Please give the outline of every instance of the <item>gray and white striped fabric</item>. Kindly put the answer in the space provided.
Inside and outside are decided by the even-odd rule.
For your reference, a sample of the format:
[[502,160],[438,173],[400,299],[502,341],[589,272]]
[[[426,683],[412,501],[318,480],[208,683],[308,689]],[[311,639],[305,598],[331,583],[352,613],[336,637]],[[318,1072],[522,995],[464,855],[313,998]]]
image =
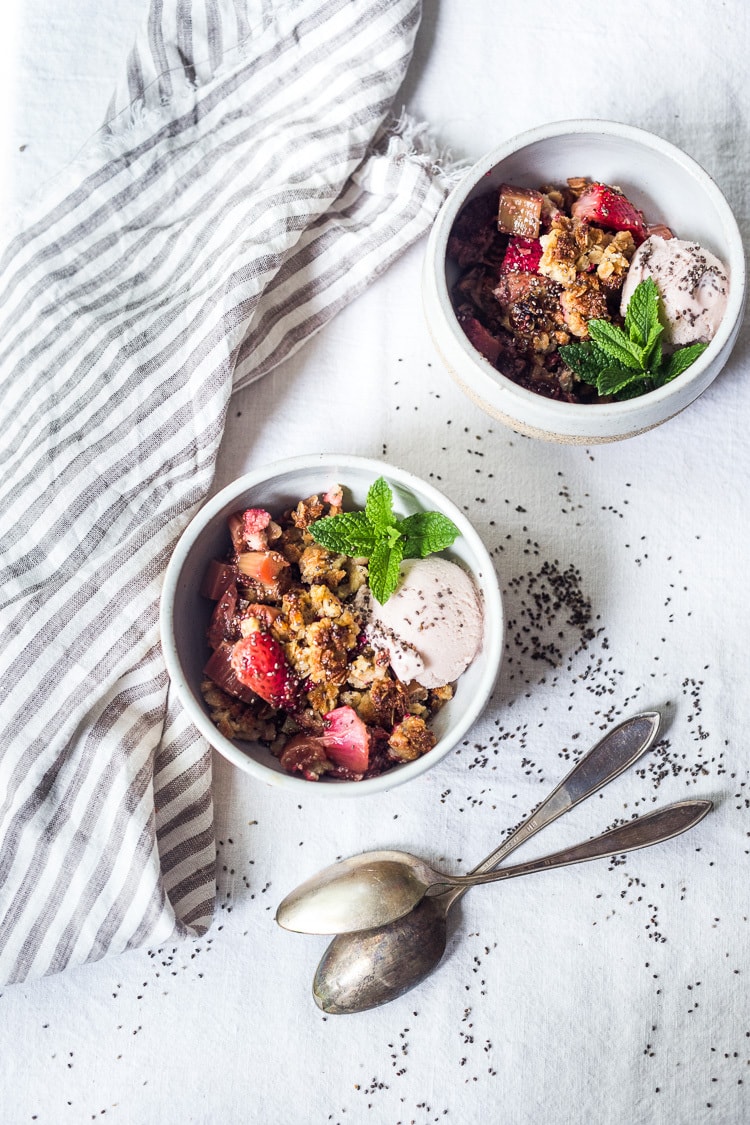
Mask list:
[[230,394],[287,357],[426,229],[444,196],[447,181],[430,157],[382,126],[410,58],[420,14],[419,0],[155,0],[99,137],[30,212],[2,255],[0,300],[1,504],[0,789],[0,981],[19,981],[130,948],[205,931],[212,916],[215,863],[209,750],[171,697],[159,645],[157,614],[162,574],[176,540],[208,492]]

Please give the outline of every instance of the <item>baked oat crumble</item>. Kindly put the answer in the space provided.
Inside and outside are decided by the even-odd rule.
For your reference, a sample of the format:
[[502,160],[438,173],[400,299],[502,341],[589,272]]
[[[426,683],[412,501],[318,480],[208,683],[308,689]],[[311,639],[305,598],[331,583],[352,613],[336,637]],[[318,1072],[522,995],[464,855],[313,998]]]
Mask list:
[[574,402],[599,401],[596,390],[577,379],[561,358],[559,348],[589,338],[588,321],[596,319],[621,323],[620,294],[634,253],[648,232],[642,214],[617,190],[581,177],[570,177],[565,185],[544,185],[538,190],[502,185],[498,191],[489,192],[468,202],[457,219],[448,242],[448,254],[462,270],[451,295],[459,322],[470,341],[492,364],[520,385],[548,397]]

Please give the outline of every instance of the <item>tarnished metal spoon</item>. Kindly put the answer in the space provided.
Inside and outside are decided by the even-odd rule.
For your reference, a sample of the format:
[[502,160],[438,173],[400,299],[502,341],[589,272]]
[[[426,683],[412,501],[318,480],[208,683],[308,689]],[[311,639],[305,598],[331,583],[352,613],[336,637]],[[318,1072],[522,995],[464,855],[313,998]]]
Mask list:
[[376,851],[361,854],[328,867],[300,885],[285,898],[277,909],[276,920],[283,928],[298,932],[325,934],[351,933],[385,925],[409,913],[427,893],[439,893],[450,885],[463,888],[504,877],[487,873],[534,834],[617,777],[651,746],[658,732],[660,718],[658,712],[646,712],[624,721],[607,733],[574,767],[529,818],[525,821],[468,876],[444,876],[418,857],[399,851]]
[[[313,996],[318,1006],[329,1014],[354,1013],[381,1005],[402,995],[430,974],[441,960],[446,944],[448,910],[466,890],[465,886],[442,895],[424,897],[410,913],[384,926],[359,933],[341,934],[334,939],[318,966],[313,983]],[[495,873],[498,879],[511,878],[546,869],[619,854],[667,840],[695,826],[714,806],[707,799],[680,802],[635,819],[598,837],[542,858],[503,869]]]

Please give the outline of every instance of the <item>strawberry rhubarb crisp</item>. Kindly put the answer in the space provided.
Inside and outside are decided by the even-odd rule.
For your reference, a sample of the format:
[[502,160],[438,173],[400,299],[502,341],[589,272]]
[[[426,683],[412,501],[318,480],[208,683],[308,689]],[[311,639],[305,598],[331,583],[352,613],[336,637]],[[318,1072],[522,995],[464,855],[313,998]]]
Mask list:
[[470,201],[456,219],[448,244],[448,255],[462,271],[450,295],[459,323],[470,342],[491,364],[522,387],[554,399],[576,403],[592,403],[639,395],[673,379],[695,360],[715,333],[726,306],[729,279],[720,260],[696,243],[678,240],[665,225],[649,226],[642,212],[617,188],[583,178],[569,178],[565,187],[543,186],[537,190],[505,184]]
[[[337,487],[320,496],[310,496],[275,518],[265,509],[251,508],[234,513],[227,522],[232,549],[225,559],[211,562],[200,592],[215,602],[207,637],[212,653],[204,669],[203,695],[213,721],[226,738],[262,742],[287,771],[312,781],[325,778],[356,780],[375,776],[427,753],[437,742],[428,720],[454,694],[451,684],[424,687],[415,679],[405,682],[393,672],[388,649],[367,635],[370,596],[367,558],[338,553],[316,541],[310,529],[313,525],[336,530],[335,517],[342,515],[342,490]],[[352,525],[344,528],[351,541]]]

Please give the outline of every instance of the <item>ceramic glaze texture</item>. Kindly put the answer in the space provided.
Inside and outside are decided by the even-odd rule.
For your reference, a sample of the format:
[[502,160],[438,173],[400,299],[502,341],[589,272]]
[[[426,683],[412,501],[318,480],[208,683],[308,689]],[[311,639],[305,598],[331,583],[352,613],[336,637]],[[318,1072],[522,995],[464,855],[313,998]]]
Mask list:
[[[650,133],[608,121],[557,122],[519,135],[480,159],[446,201],[428,240],[423,273],[423,301],[429,329],[440,357],[462,390],[487,413],[521,433],[546,440],[578,444],[606,442],[632,436],[657,426],[687,408],[711,383],[725,365],[739,331],[745,299],[745,268],[743,247],[737,224],[723,194],[704,170],[681,150]],[[458,214],[469,200],[505,182],[524,187],[565,182],[568,176],[585,176],[618,186],[645,215],[650,224],[665,223],[680,237],[696,241],[717,255],[729,269],[730,289],[727,309],[719,330],[704,354],[683,374],[664,387],[632,400],[598,405],[584,405],[553,401],[519,386],[496,370],[469,342],[455,318],[449,294],[458,272],[446,258],[447,239]]]
[[[464,515],[436,489],[411,474],[383,462],[350,456],[312,455],[280,462],[240,478],[220,492],[200,511],[181,538],[167,570],[161,606],[162,642],[169,676],[192,721],[208,741],[233,764],[262,781],[299,794],[333,796],[361,796],[390,789],[424,773],[444,757],[466,733],[486,705],[500,667],[504,632],[502,601],[494,568],[482,541]],[[296,504],[298,500],[340,483],[344,488],[344,509],[363,509],[370,485],[382,474],[393,489],[395,512],[401,517],[417,511],[440,510],[458,526],[461,534],[446,554],[472,575],[483,606],[483,637],[477,657],[459,680],[455,695],[429,723],[439,740],[430,753],[374,778],[358,781],[324,781],[312,783],[286,773],[267,747],[257,743],[233,741],[223,736],[212,723],[200,691],[202,671],[209,654],[205,635],[213,604],[198,593],[209,560],[225,556],[230,545],[226,522],[231,513],[246,507],[264,507],[273,514]]]

